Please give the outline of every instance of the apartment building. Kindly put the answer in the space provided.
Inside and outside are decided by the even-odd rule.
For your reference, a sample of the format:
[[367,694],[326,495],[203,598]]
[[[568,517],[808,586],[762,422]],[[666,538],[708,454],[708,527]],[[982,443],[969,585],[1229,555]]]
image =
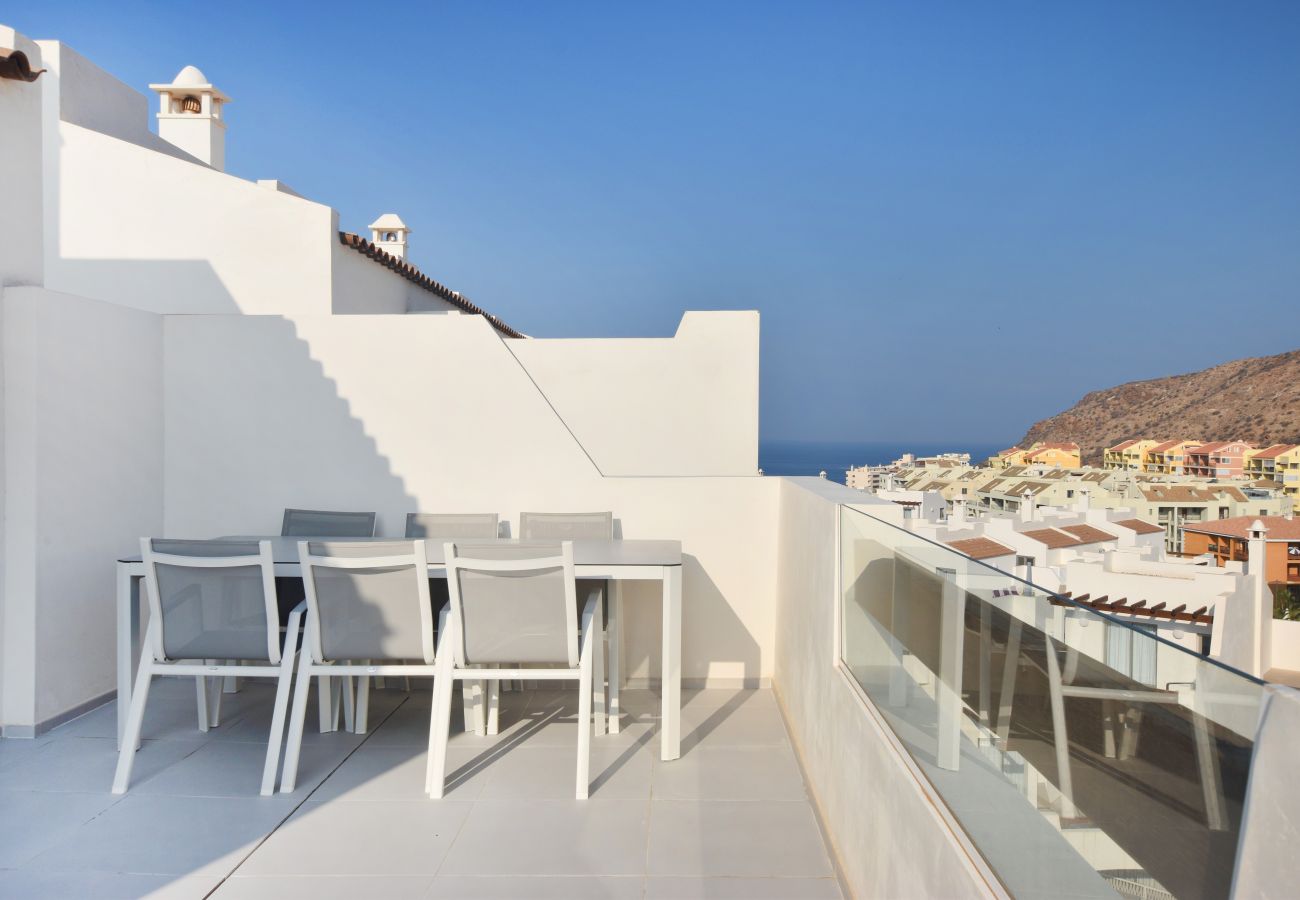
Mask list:
[[1015,446],[1002,451],[990,459],[991,466],[995,468],[1004,468],[1033,464],[1066,468],[1081,466],[1081,452],[1078,444],[1071,442],[1036,442],[1026,448]]
[[1186,475],[1185,466],[1187,452],[1199,446],[1201,442],[1190,440],[1172,440],[1159,443],[1149,448],[1144,459],[1142,471],[1150,474],[1169,475]]
[[1211,522],[1185,525],[1184,552],[1189,556],[1212,554],[1218,567],[1233,562],[1246,562],[1249,557],[1249,544],[1253,536],[1265,544],[1265,573],[1268,584],[1300,585],[1300,520],[1287,516],[1242,516]]
[[1142,471],[1147,452],[1160,442],[1150,439],[1130,439],[1112,447],[1105,448],[1103,454],[1103,468],[1108,469],[1134,471]]
[[1255,448],[1243,441],[1213,441],[1187,449],[1184,459],[1184,469],[1186,474],[1197,477],[1214,478],[1234,478],[1243,477],[1245,455]]
[[1278,458],[1300,448],[1290,444],[1274,444],[1267,447],[1249,450],[1245,455],[1243,470],[1244,477],[1256,481],[1276,481],[1281,483],[1284,466],[1279,467]]
[[1300,446],[1294,446],[1276,456],[1275,473],[1275,480],[1280,481],[1283,494],[1289,499],[1294,510],[1300,511]]

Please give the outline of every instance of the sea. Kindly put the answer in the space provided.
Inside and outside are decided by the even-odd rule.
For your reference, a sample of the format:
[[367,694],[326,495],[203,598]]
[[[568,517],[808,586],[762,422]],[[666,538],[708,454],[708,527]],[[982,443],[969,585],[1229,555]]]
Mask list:
[[762,440],[759,447],[759,465],[767,475],[817,475],[822,471],[826,471],[828,479],[843,483],[847,469],[857,466],[887,464],[909,452],[921,457],[947,452],[969,452],[973,463],[980,462],[1002,449],[1002,445],[961,441],[937,442],[823,442],[784,440]]

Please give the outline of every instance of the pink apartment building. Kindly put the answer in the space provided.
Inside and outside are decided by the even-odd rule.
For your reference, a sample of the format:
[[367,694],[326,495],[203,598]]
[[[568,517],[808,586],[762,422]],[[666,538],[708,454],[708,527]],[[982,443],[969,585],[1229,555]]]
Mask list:
[[1241,477],[1244,473],[1244,465],[1246,453],[1254,449],[1250,444],[1239,441],[1212,441],[1193,448],[1187,448],[1184,464],[1185,474],[1203,477]]

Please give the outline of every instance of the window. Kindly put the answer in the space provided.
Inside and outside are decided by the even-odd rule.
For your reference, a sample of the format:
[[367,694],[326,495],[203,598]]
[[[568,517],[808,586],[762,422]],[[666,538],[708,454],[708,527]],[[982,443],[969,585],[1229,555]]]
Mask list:
[[1229,507],[1225,506],[1220,506],[1218,509],[1218,519],[1225,519],[1229,517]]
[[1018,555],[1016,558],[1016,567],[1031,567],[1035,565],[1035,557],[1031,556]]
[[1147,636],[1156,634],[1155,626],[1134,624],[1127,627],[1109,621],[1106,625],[1106,640],[1105,665],[1146,685],[1156,685],[1156,642]]
[[1074,498],[1075,491],[1071,489],[1067,489],[1066,494],[1067,498]]

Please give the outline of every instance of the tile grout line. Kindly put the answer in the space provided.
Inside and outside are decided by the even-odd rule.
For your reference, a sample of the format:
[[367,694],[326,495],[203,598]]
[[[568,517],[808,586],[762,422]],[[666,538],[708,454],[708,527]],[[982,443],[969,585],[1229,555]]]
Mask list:
[[374,736],[380,727],[411,699],[408,693],[381,721],[372,727],[368,727],[366,736],[335,765],[315,787],[310,791],[269,831],[224,875],[220,879],[203,897],[207,900],[229,880],[267,840],[281,828],[338,770],[342,765]]

